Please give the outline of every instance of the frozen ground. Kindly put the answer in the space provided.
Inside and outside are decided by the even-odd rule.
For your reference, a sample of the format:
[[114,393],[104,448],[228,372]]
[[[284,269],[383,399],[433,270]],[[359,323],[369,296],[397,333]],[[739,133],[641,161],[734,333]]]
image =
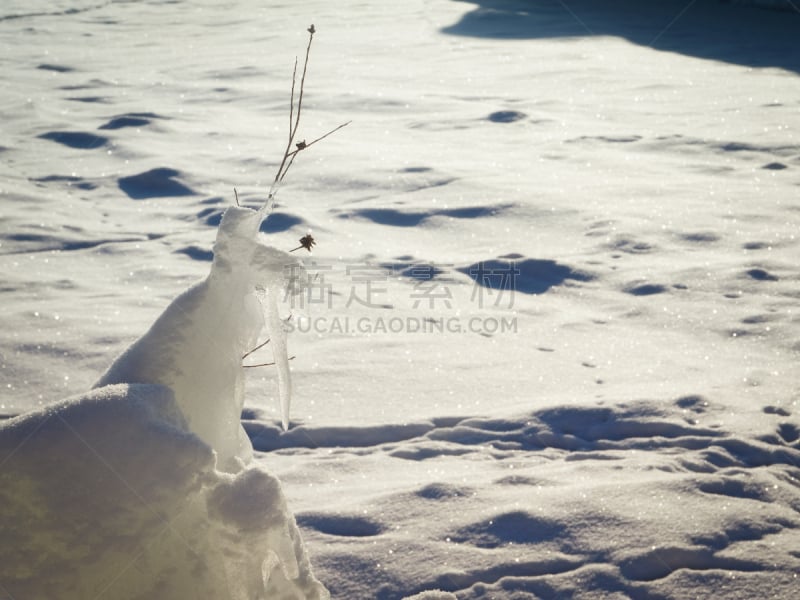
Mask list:
[[0,10],[0,50],[6,84],[0,94],[0,266],[3,306],[0,316],[0,414],[15,415],[88,389],[122,349],[144,332],[175,295],[208,272],[216,226],[236,187],[245,204],[262,202],[285,144],[291,63],[304,49],[308,23],[317,25],[301,133],[309,140],[346,120],[354,123],[301,156],[280,192],[278,210],[263,227],[273,245],[289,251],[310,228],[319,243],[307,266],[318,275],[313,296],[295,310],[308,318],[290,339],[295,390],[292,431],[281,435],[274,371],[250,368],[244,423],[260,460],[279,479],[305,539],[316,575],[336,597],[393,599],[437,588],[468,598],[696,598],[795,598],[800,588],[800,428],[798,424],[800,329],[798,85],[800,14],[716,2],[522,1],[365,3],[131,2],[10,0]]

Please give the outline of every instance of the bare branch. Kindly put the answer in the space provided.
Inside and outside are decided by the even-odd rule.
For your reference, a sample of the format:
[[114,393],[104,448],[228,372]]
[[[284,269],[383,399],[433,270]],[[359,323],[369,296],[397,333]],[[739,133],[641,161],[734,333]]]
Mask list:
[[290,107],[289,120],[287,149],[291,147],[294,135],[294,129],[293,125],[294,121],[294,101],[298,60],[296,56],[293,69],[292,84],[290,98]]
[[[295,93],[297,70],[297,59],[296,57],[293,70],[291,91],[290,98],[290,108],[287,146],[275,177],[272,188],[269,195],[271,199],[274,195],[276,185],[283,177],[288,169],[288,167],[284,170],[285,165],[291,151],[292,145],[296,132],[296,128],[294,124],[294,117]],[[298,106],[298,123],[299,117],[300,106]],[[302,92],[301,97],[302,100]]]
[[297,60],[296,58],[293,71],[290,101],[289,130],[289,135],[286,149],[273,183],[273,187],[282,180],[291,165],[291,162],[286,166],[299,125],[303,102],[305,77],[306,77],[311,45],[315,31],[313,24],[308,28],[309,35],[300,82],[300,88],[297,103],[297,109],[295,113],[295,92],[297,76]]
[[289,154],[292,158],[300,152],[310,147],[320,141],[328,137],[339,130],[350,124],[353,121],[348,121],[343,123],[325,134],[317,138],[310,142],[303,141],[298,143],[296,149]]
[[289,157],[290,159],[285,169],[278,180],[276,180],[275,184],[282,182],[286,174],[292,165],[297,154],[297,151],[290,152],[286,151],[288,152],[284,156],[284,163]]
[[303,71],[301,76],[300,89],[298,101],[298,105],[294,128],[292,132],[292,138],[296,134],[299,127],[300,117],[304,92],[304,83],[306,77],[311,45],[315,31],[314,25],[313,24],[308,28],[309,36],[304,62]]
[[[242,365],[244,369],[245,368],[255,368],[267,366],[272,366],[276,364],[275,362],[270,362],[268,363],[264,363],[252,365]],[[296,356],[292,356],[287,360],[294,360]]]
[[327,137],[350,123],[349,122],[342,124],[325,134],[308,143],[304,140],[296,142],[302,110],[305,90],[304,90],[309,61],[311,47],[316,30],[313,24],[307,30],[309,34],[298,91],[296,93],[298,61],[296,57],[294,64],[290,99],[289,130],[287,145],[269,192],[267,200],[262,210],[272,210],[278,186],[283,180],[290,169],[298,153]]
[[243,360],[253,353],[267,345],[270,341],[270,337],[268,339],[247,352],[242,356],[242,360]]

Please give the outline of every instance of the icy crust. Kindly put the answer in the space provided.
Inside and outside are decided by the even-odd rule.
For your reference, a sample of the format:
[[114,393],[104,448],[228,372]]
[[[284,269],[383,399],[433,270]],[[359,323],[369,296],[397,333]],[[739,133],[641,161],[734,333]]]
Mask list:
[[9,421],[0,426],[0,515],[0,578],[3,593],[12,598],[57,598],[64,600],[95,598],[184,600],[323,599],[329,595],[312,573],[295,521],[287,506],[278,480],[251,463],[235,475],[217,471],[213,449],[189,431],[172,391],[163,385],[111,385]]
[[191,430],[217,452],[219,469],[236,472],[239,463],[249,461],[252,449],[239,421],[244,402],[244,383],[243,354],[255,346],[260,335],[270,338],[278,373],[284,429],[288,427],[291,390],[284,326],[279,313],[279,301],[288,294],[295,293],[305,279],[305,272],[299,260],[287,253],[263,244],[259,238],[259,226],[264,214],[246,208],[230,207],[223,216],[214,247],[214,260],[208,277],[176,298],[146,333],[121,355],[98,381],[95,387],[119,383],[145,383],[165,385],[174,391],[176,401]]

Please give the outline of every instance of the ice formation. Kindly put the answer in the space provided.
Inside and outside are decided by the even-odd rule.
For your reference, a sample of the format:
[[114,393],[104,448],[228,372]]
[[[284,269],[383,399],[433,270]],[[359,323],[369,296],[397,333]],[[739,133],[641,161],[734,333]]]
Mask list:
[[235,470],[237,460],[248,461],[251,450],[250,444],[240,424],[240,416],[244,402],[244,373],[241,356],[255,345],[263,329],[269,338],[277,368],[283,426],[288,429],[291,386],[286,349],[286,334],[279,311],[279,302],[284,295],[298,292],[306,273],[297,257],[259,242],[259,226],[263,217],[262,212],[240,207],[230,207],[223,215],[214,247],[214,258],[209,276],[176,298],[147,332],[119,357],[94,387],[118,383],[138,383],[161,384],[171,388],[191,430],[217,452],[219,469]]
[[279,309],[283,295],[298,292],[305,273],[297,258],[259,242],[262,212],[233,206],[223,216],[214,248],[214,258],[209,276],[176,298],[147,332],[114,362],[90,393],[13,419],[0,426],[0,527],[4,537],[0,550],[0,594],[16,598],[51,598],[83,600],[87,598],[247,600],[262,599],[313,600],[327,598],[328,592],[313,576],[293,515],[288,511],[279,482],[252,461],[252,447],[239,421],[244,399],[242,356],[263,336],[269,336],[278,372],[284,428],[288,427],[290,385],[284,325]]

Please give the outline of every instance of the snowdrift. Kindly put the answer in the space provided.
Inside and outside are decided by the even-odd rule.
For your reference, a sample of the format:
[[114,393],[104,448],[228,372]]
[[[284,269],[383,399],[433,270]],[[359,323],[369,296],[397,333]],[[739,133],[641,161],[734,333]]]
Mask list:
[[[0,11],[4,66],[0,265],[0,415],[36,414],[0,426],[0,598],[196,598],[324,595],[305,577],[290,515],[269,475],[279,480],[317,577],[336,600],[564,598],[796,598],[800,573],[800,386],[798,186],[796,13],[705,2],[468,2],[415,0],[405,3],[200,3],[52,1],[34,11],[29,1],[5,0]],[[257,236],[243,235],[230,270],[213,244],[234,183],[246,204],[263,191],[283,147],[291,60],[311,20],[326,34],[309,72],[315,123],[353,121],[357,127],[327,140],[321,160],[299,161],[283,193],[292,196],[260,228],[274,246],[289,249],[311,228],[323,247],[307,321],[461,323],[461,331],[294,329],[292,428],[281,428],[276,366],[247,370],[246,440],[241,437],[237,390],[242,354],[268,338],[264,268],[289,258],[257,247]],[[473,314],[491,322],[514,316],[514,331],[467,330]],[[111,360],[158,323],[87,395]],[[271,362],[275,339],[244,362]],[[43,413],[43,404],[77,395],[83,399]],[[202,278],[167,311],[158,318],[175,295]],[[514,304],[504,287],[516,272]]]
[[303,271],[296,259],[257,240],[262,213],[232,206],[221,219],[210,276],[175,299],[148,332],[119,357],[99,381],[94,391],[6,422],[0,431],[0,520],[5,537],[0,556],[2,591],[15,598],[194,598],[248,600],[259,598],[315,599],[329,596],[313,576],[294,520],[286,505],[278,480],[251,462],[252,447],[239,421],[244,399],[242,356],[266,326],[278,366],[284,427],[288,426],[289,385],[285,335],[278,305],[280,298],[293,290]]
[[5,592],[14,598],[169,598],[234,599],[273,598],[328,598],[324,589],[313,577],[293,516],[288,510],[278,480],[253,464],[232,475],[215,469],[215,452],[188,429],[171,389],[161,385],[110,385],[6,422],[0,430],[0,456],[4,457],[0,478],[0,512],[4,541],[0,549],[0,576]]

